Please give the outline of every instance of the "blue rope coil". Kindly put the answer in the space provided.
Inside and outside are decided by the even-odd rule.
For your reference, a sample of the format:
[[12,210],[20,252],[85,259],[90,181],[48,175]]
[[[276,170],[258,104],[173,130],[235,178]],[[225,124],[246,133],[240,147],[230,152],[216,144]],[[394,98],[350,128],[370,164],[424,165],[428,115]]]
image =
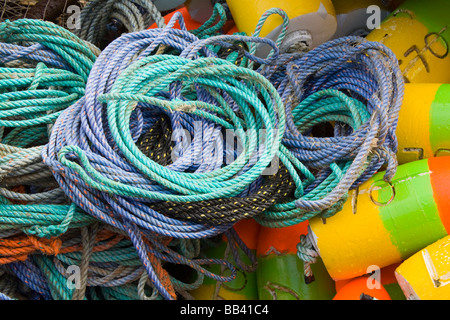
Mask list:
[[[324,218],[334,215],[341,209],[349,191],[368,179],[383,166],[387,166],[385,180],[390,181],[395,173],[397,162],[396,158],[397,142],[395,134],[399,110],[403,100],[404,82],[395,56],[390,49],[378,42],[371,42],[359,37],[350,36],[330,41],[306,53],[282,54],[279,60],[271,64],[262,66],[259,71],[275,85],[285,105],[287,129],[283,138],[281,149],[308,169],[300,171],[303,178],[291,167],[291,173],[299,188],[293,201],[274,205],[273,210],[262,213],[257,219],[262,225],[274,227],[291,226],[316,216]],[[333,137],[317,137],[312,134],[313,127],[334,122]]]

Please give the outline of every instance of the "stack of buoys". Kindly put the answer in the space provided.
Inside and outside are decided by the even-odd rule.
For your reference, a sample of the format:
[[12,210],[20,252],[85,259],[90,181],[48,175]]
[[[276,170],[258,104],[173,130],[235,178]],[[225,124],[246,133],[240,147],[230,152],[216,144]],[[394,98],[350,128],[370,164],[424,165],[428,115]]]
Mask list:
[[[318,219],[311,220],[309,233],[300,240],[298,254],[307,264],[306,270],[310,272],[308,264],[320,257],[332,278],[348,286],[353,280],[353,297],[363,289],[368,290],[364,280],[375,276],[366,274],[373,268],[384,269],[391,265],[396,266],[394,283],[398,292],[400,286],[404,294],[390,294],[397,299],[421,299],[408,282],[399,273],[414,256],[417,261],[420,251],[448,234],[448,215],[447,204],[449,196],[446,185],[449,161],[447,132],[448,128],[446,107],[450,102],[447,86],[449,81],[448,70],[448,17],[440,10],[449,3],[442,1],[436,1],[429,5],[413,0],[407,0],[402,2],[382,24],[367,35],[367,39],[380,42],[391,48],[398,58],[400,67],[406,82],[404,100],[400,109],[396,134],[398,141],[397,159],[399,164],[395,177],[389,182],[383,181],[381,172],[351,192],[342,210],[324,224]],[[422,299],[436,299],[428,288]],[[338,290],[337,299],[344,297],[349,288]],[[417,278],[426,282],[425,277],[417,273]],[[358,290],[358,281],[363,288]],[[377,286],[381,291],[385,286]]]
[[450,299],[449,239],[450,231],[450,131],[448,109],[450,102],[448,0],[369,1],[310,0],[282,1],[213,0],[161,1],[127,0],[89,0],[80,13],[80,28],[72,32],[47,21],[24,19],[0,22],[0,300],[383,300]]
[[313,266],[313,275],[305,276],[303,272],[303,262],[297,256],[297,246],[299,234],[307,234],[308,220],[297,225],[281,228],[274,228],[262,227],[259,234],[257,248],[257,255],[258,263],[257,274],[259,298],[263,300],[329,300],[336,294],[335,285],[322,263],[318,262]]

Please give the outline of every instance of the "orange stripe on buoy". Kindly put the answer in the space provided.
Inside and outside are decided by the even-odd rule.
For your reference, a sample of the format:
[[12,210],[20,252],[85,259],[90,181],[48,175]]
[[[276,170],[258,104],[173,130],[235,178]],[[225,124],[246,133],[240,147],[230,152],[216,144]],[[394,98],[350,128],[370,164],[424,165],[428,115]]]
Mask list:
[[436,157],[428,159],[428,164],[431,172],[435,172],[440,174],[431,174],[431,183],[433,190],[433,196],[437,205],[441,221],[446,230],[447,234],[450,234],[450,200],[449,202],[450,194],[450,171],[448,168],[448,157]]
[[[164,16],[165,24],[166,22],[167,25],[170,20],[175,14],[175,13],[179,12],[182,14],[187,30],[194,30],[200,27],[202,24],[196,21],[192,20],[190,15],[186,7],[182,8],[172,12],[171,13]],[[177,21],[174,26],[175,29],[179,29],[181,28],[179,22]],[[149,27],[149,29],[158,28],[157,24],[155,23]]]
[[[233,227],[238,235],[248,248],[252,250],[256,250],[258,239],[259,229],[260,231],[260,225],[253,219],[243,219],[236,223]],[[227,238],[224,234],[223,238],[226,243]]]
[[281,228],[277,228],[261,227],[260,235],[258,244],[257,249],[257,255],[260,256],[268,254],[271,250],[275,249],[279,252],[293,254],[297,254],[297,245],[300,240],[300,234],[308,234],[308,221],[305,221],[300,224]]

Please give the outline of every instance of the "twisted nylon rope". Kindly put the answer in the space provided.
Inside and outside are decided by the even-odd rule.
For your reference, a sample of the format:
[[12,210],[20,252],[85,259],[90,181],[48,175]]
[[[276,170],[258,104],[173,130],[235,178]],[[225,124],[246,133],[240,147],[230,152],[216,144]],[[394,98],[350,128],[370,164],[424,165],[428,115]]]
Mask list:
[[304,265],[304,271],[305,279],[309,279],[310,282],[313,278],[314,280],[314,275],[311,266],[316,263],[319,256],[319,254],[313,245],[313,241],[310,234],[306,235],[300,235],[300,241],[297,245],[297,255],[299,259],[303,261]]
[[[1,88],[0,92],[2,133],[5,127],[13,128],[10,132],[4,135],[0,147],[2,165],[1,170],[3,178],[9,179],[16,184],[20,184],[18,176],[25,175],[30,179],[37,180],[44,177],[43,168],[41,164],[39,147],[48,141],[48,133],[52,124],[63,108],[76,102],[84,93],[84,88],[89,71],[96,57],[98,50],[79,39],[68,31],[51,23],[26,19],[22,19],[11,22],[7,21],[0,24],[0,65],[5,66],[0,69]],[[9,67],[17,64],[19,68]]]
[[80,19],[80,28],[76,30],[76,34],[81,38],[99,47],[103,47],[106,38],[108,38],[108,34],[112,34],[106,42],[108,43],[116,37],[125,32],[131,33],[147,29],[154,21],[160,29],[166,25],[164,19],[152,0],[90,0],[81,12]]
[[[0,239],[0,264],[7,264],[13,262],[26,260],[29,256],[39,252],[49,255],[57,255],[63,253],[73,252],[82,250],[82,245],[78,242],[72,242],[77,238],[73,235],[79,228],[73,228],[68,231],[59,237],[54,237],[49,239],[45,238],[40,238],[33,235],[19,234],[2,239]],[[94,251],[110,246],[124,238],[123,236],[116,234],[109,230],[105,230],[96,234],[96,244],[93,249]],[[99,242],[106,242],[100,246]]]
[[[284,126],[284,109],[279,96],[269,82],[257,73],[245,68],[241,68],[226,60],[215,58],[215,53],[207,49],[208,45],[226,44],[230,39],[236,41],[258,41],[270,43],[269,40],[238,36],[221,36],[200,40],[187,31],[169,28],[155,29],[124,35],[109,45],[99,56],[89,77],[85,97],[65,111],[56,121],[49,144],[43,149],[43,159],[54,171],[55,177],[63,190],[75,203],[95,217],[128,233],[139,252],[150,278],[165,298],[173,298],[156,277],[149,259],[144,238],[151,241],[155,233],[176,238],[200,238],[216,235],[229,229],[231,225],[212,226],[182,221],[162,215],[147,205],[157,200],[193,201],[235,196],[241,193],[258,178],[277,152]],[[193,140],[172,165],[164,168],[145,156],[134,143],[152,121],[155,114],[164,113],[170,117],[173,131],[178,133],[175,146],[182,146],[184,129],[195,130]],[[223,128],[236,128],[245,148],[232,164],[223,167],[223,147],[218,135]],[[153,55],[161,44],[179,50],[179,55]],[[266,143],[258,151],[258,129],[266,129]],[[242,131],[249,128],[256,129],[247,137]],[[249,104],[256,109],[256,117],[250,112]],[[259,61],[265,61],[247,54],[249,57]],[[181,17],[175,15],[172,24]],[[200,125],[193,126],[195,120]]]
[[[394,54],[384,45],[357,37],[345,37],[325,43],[307,53],[284,55],[273,65],[260,67],[260,72],[273,82],[284,101],[286,109],[287,127],[280,150],[280,158],[289,170],[297,186],[295,198],[285,203],[275,204],[271,210],[267,210],[255,218],[262,225],[272,227],[280,227],[293,225],[316,216],[329,217],[341,209],[349,190],[365,181],[384,165],[388,166],[384,178],[388,182],[395,173],[397,162],[396,158],[397,142],[395,135],[399,109],[402,103],[404,90],[404,83]],[[334,122],[334,137],[320,137],[310,136],[314,126]],[[300,164],[300,174],[288,162]]]
[[0,146],[0,201],[0,230],[5,236],[23,232],[31,236],[51,238],[66,232],[72,223],[74,227],[92,223],[94,219],[69,202],[41,158],[42,146],[47,143],[54,122],[64,109],[79,100],[84,94],[84,90],[88,75],[99,52],[97,48],[80,39],[67,30],[49,22],[27,19],[12,21],[6,21],[0,24],[0,121],[2,140]]
[[[294,185],[288,171],[283,167],[276,168],[273,174],[262,177],[254,182],[246,194],[242,194],[238,197],[228,198],[221,198],[212,200],[198,201],[183,203],[171,201],[164,201],[149,205],[152,209],[162,214],[175,217],[179,219],[199,222],[207,224],[217,225],[224,223],[233,223],[243,219],[251,218],[280,200],[284,197],[290,197],[294,189]],[[138,140],[137,144],[145,155],[160,165],[166,166],[172,163],[171,157],[173,150],[172,131],[169,123],[170,119],[166,116],[162,116],[151,129]]]
[[[211,36],[218,35],[222,34],[222,29],[225,25],[228,19],[226,10],[223,5],[219,4],[214,4],[213,11],[210,18],[202,24],[199,28],[188,31],[190,32],[200,39],[203,39]],[[185,24],[182,18],[178,20],[181,25],[181,29],[186,30]]]
[[0,293],[0,300],[14,300],[14,299],[2,293]]
[[59,68],[71,71],[81,76],[86,80],[93,63],[99,53],[99,49],[88,43],[82,40],[69,31],[52,23],[38,20],[28,19],[21,19],[13,21],[5,21],[0,24],[0,63],[5,65],[14,61],[26,59],[26,61],[37,62],[43,62],[49,67]]
[[[148,280],[147,274],[131,241],[104,225],[98,226],[93,225],[89,228],[72,229],[62,237],[62,244],[58,254],[52,257],[47,254],[33,254],[26,259],[10,263],[8,266],[15,275],[24,281],[32,291],[31,295],[37,295],[44,299],[60,300],[77,299],[95,299],[94,292],[100,293],[104,296],[108,296],[113,292],[120,292],[128,299],[159,299],[163,298]],[[198,279],[191,283],[186,283],[177,279],[170,274],[171,281],[179,294],[189,298],[188,291],[198,288],[202,284],[204,276],[212,276],[212,273],[201,267],[197,264],[220,264],[231,270],[231,276],[215,276],[216,280],[227,282],[234,278],[236,272],[232,264],[223,260],[203,258],[196,258],[186,264],[193,267]],[[77,288],[70,287],[71,266],[80,266],[81,276]],[[200,247],[187,254],[183,253],[190,258],[194,258],[200,254]],[[174,242],[171,246],[172,250],[180,251],[180,244]],[[241,244],[241,240],[235,238],[231,241]],[[151,297],[147,297],[149,290],[152,292]]]
[[[84,93],[84,87],[85,83],[82,77],[69,71],[59,69],[47,68],[44,63],[39,62],[35,68],[0,68],[0,125],[4,134],[1,145],[0,174],[3,179],[2,186],[8,185],[12,186],[19,185],[23,183],[30,184],[37,181],[39,185],[49,183],[51,176],[39,160],[40,156],[38,146],[45,144],[48,140],[49,125],[51,125],[64,108],[77,101]],[[62,192],[48,193],[44,198],[42,194],[36,194],[32,196],[10,191],[1,187],[0,194],[5,197],[12,199],[32,201],[37,201],[49,198],[61,197]],[[6,133],[4,128],[11,128]]]
[[[174,216],[180,219],[193,221],[216,225],[224,223],[232,223],[244,218],[250,218],[269,207],[284,197],[290,196],[293,190],[293,185],[288,172],[284,166],[277,169],[275,173],[256,180],[246,194],[242,194],[238,197],[199,201],[191,201],[184,203],[169,201],[160,202],[149,206],[154,210],[165,215]],[[149,136],[142,139],[148,144],[144,147],[151,150],[151,154],[143,153],[161,165],[167,165],[171,163],[169,158],[172,151],[171,140],[172,135],[168,126],[164,125],[163,131],[165,135],[158,135],[155,131],[149,130]],[[244,46],[252,47],[254,43],[242,44],[234,42],[231,48],[223,48],[219,46],[216,51],[218,55],[230,61],[234,60],[237,65],[251,67],[252,59],[247,65],[245,56],[246,51]],[[289,20],[284,12],[278,9],[268,10],[262,17],[255,31],[256,37],[268,17],[273,14],[280,14],[284,19],[285,28],[280,35],[279,42],[283,40]],[[216,21],[218,15],[225,23],[226,15],[221,5],[216,5],[210,22]],[[202,28],[190,32],[197,34]],[[249,52],[255,52],[255,45]],[[162,124],[166,123],[162,117]],[[204,26],[209,25],[208,21]]]

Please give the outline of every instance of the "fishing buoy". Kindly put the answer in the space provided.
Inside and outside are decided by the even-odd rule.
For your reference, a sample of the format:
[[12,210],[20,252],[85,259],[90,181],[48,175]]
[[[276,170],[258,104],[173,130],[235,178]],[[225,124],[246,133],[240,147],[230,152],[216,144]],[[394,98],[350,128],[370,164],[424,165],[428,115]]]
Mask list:
[[[397,263],[380,269],[375,269],[369,274],[362,276],[367,279],[366,282],[366,287],[365,294],[367,294],[367,289],[378,289],[379,288],[378,284],[380,284],[389,295],[390,300],[407,300],[399,284],[395,275],[395,270],[401,263]],[[339,280],[335,281],[336,292],[339,293],[341,289],[349,283],[356,279],[361,277],[356,277],[358,278]],[[359,294],[358,299],[361,298]]]
[[448,13],[450,9],[450,2],[446,0],[438,0],[431,2],[416,0],[407,0],[402,4],[383,21],[379,29],[375,29],[366,37],[370,41],[379,41],[391,49],[397,57],[402,71],[406,81],[414,83],[446,83],[450,82],[450,60],[449,51],[450,31],[449,27],[450,21],[450,16]]
[[409,300],[450,300],[450,269],[450,236],[446,236],[416,253],[401,264],[396,270],[396,276],[403,291]]
[[351,280],[342,287],[333,298],[333,300],[392,300],[385,288],[381,284],[380,282],[375,279],[366,276],[362,276]]
[[[331,0],[292,0],[278,1],[262,0],[258,1],[248,0],[226,0],[233,18],[239,31],[251,35],[254,33],[260,19],[267,10],[274,8],[280,8],[285,11],[289,19],[289,27],[285,38],[280,47],[280,51],[285,52],[295,50],[300,43],[305,44],[308,48],[312,48],[329,40],[333,36],[336,31],[337,25],[335,11]],[[261,29],[260,36],[269,38],[276,41],[282,29],[283,19],[280,15],[273,15],[268,17]]]
[[[167,24],[176,13],[181,13],[183,17],[183,20],[186,26],[187,30],[194,30],[200,27],[202,24],[196,21],[191,18],[189,12],[186,7],[182,7],[182,8],[176,10],[164,16],[165,23]],[[178,21],[174,24],[174,28],[180,29],[180,25]],[[158,28],[157,24],[155,23],[151,25],[149,29]]]
[[[315,218],[310,220],[308,235],[302,239],[298,245],[298,255],[306,261],[315,255],[320,256],[330,275],[335,280],[352,278],[366,274],[373,267],[381,268],[403,261],[419,250],[449,234],[450,224],[450,157],[434,157],[399,165],[391,183],[383,182],[384,172],[380,172],[354,190],[350,191],[342,210],[326,220]],[[313,252],[305,252],[309,248],[313,248]]]
[[400,110],[396,134],[398,141],[398,149],[397,156],[399,164],[432,157],[445,156],[450,156],[450,112],[450,84],[414,84],[410,83],[405,85],[405,92],[403,104]]
[[[197,289],[189,293],[197,300],[258,300],[258,292],[256,280],[256,249],[257,242],[260,226],[254,219],[246,219],[238,222],[233,227],[237,234],[255,257],[255,261],[251,261],[248,255],[240,247],[238,250],[240,260],[252,270],[245,270],[236,264],[230,248],[229,243],[225,237],[220,245],[216,247],[212,247],[205,250],[204,255],[209,258],[225,259],[233,263],[237,270],[237,276],[233,281],[225,283],[216,281],[210,278],[205,278],[203,284]],[[229,275],[229,270],[219,265],[214,265],[207,269],[216,274]]]
[[390,12],[383,4],[381,0],[377,1],[371,0],[333,0],[333,4],[335,9],[337,21],[337,30],[333,38],[337,38],[350,35],[362,36],[366,36],[384,20],[387,18]]
[[[206,23],[212,16],[214,14],[214,10],[215,6],[212,4],[216,1],[206,0],[186,0],[185,6],[189,13],[190,19],[199,23],[202,24]],[[226,4],[219,4],[223,8],[223,12],[226,17],[226,21],[222,28],[224,34],[227,34],[231,28],[233,28],[235,25],[228,8]],[[220,19],[217,17],[217,21]]]
[[257,255],[258,267],[256,272],[259,297],[260,300],[331,300],[336,293],[334,282],[328,274],[322,262],[316,263],[313,268],[314,278],[305,278],[303,271],[303,262],[297,256],[296,251],[296,247],[300,234],[307,234],[308,220],[299,224],[290,227],[278,228],[261,227],[259,234],[257,248]]

